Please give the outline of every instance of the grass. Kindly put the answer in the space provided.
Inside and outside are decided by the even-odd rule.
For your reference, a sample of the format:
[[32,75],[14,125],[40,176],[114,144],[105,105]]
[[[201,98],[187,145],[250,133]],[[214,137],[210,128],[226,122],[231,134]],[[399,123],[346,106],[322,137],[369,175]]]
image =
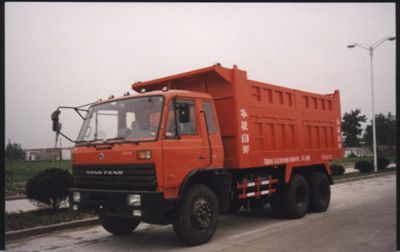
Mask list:
[[12,163],[6,160],[5,167],[5,172],[6,194],[7,196],[19,194],[24,193],[25,189],[26,182],[32,177],[39,172],[52,167],[57,167],[68,170],[72,173],[72,166],[70,160],[63,160],[61,161],[44,161],[13,161]]
[[5,167],[6,174],[6,178],[11,179],[12,173],[14,171],[13,177],[14,175],[14,182],[19,181],[26,181],[37,173],[48,168],[57,167],[71,171],[72,171],[71,160],[63,160],[61,161],[55,161],[53,165],[53,161],[15,161],[11,162],[7,161]]
[[14,182],[14,183],[12,186],[11,183],[6,183],[6,196],[15,196],[25,194],[26,183],[28,183],[25,181],[17,181],[19,182]]
[[53,211],[45,209],[29,211],[27,212],[5,213],[5,231],[17,230],[22,229],[39,226],[49,225],[54,224],[87,218],[95,217],[95,215],[88,213],[74,211],[67,209],[60,209]]

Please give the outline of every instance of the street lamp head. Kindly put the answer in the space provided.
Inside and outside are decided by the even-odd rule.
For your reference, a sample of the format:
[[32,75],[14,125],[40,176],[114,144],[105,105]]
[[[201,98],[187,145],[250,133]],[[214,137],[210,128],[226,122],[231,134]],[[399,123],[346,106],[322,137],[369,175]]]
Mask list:
[[351,45],[346,46],[349,48],[354,48],[356,45],[355,44],[351,44]]
[[389,37],[388,40],[391,41],[395,40],[397,38],[395,37]]

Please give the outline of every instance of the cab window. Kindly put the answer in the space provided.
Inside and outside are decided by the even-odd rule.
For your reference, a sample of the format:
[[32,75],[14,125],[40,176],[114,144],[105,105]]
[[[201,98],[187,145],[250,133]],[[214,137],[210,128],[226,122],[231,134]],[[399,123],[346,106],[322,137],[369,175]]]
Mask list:
[[176,132],[175,128],[176,122],[178,125],[178,134],[181,135],[197,135],[197,129],[196,112],[194,102],[193,100],[177,100],[177,107],[179,107],[179,104],[186,104],[190,107],[189,108],[190,117],[188,122],[183,123],[178,120],[175,120],[174,102],[171,102],[168,109],[167,121],[167,125],[165,134],[165,138],[175,138],[176,136]]
[[209,134],[216,134],[218,130],[217,127],[216,123],[216,119],[215,114],[212,105],[213,104],[209,101],[203,101],[203,110],[205,114],[206,118],[207,126]]

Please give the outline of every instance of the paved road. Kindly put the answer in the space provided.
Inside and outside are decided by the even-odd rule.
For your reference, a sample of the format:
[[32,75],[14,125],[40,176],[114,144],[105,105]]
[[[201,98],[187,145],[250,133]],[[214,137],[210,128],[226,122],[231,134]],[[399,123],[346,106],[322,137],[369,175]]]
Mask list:
[[23,212],[37,209],[37,207],[28,200],[26,199],[19,199],[17,200],[7,200],[5,203],[5,211],[8,213],[12,212],[16,212],[23,211]]
[[375,251],[395,251],[395,222],[396,218],[395,195],[395,174],[381,177],[355,181],[332,186],[332,198],[331,205],[327,212],[308,214],[305,218],[298,220],[286,220],[273,218],[268,207],[262,210],[249,212],[243,211],[235,215],[225,215],[221,217],[218,229],[213,239],[205,245],[190,248],[181,246],[175,237],[171,226],[162,226],[141,224],[135,232],[127,236],[119,237],[110,235],[99,226],[58,232],[51,234],[32,237],[6,242],[6,251],[152,251],[216,251],[225,252],[244,251],[248,252],[257,251],[272,251],[276,252],[285,251],[322,251],[326,252],[333,251]]
[[[16,200],[7,200],[5,203],[5,211],[6,213],[17,212],[25,212],[39,209],[39,207],[31,202],[30,200],[26,199],[20,199]],[[63,207],[67,208],[69,205],[67,199],[64,204],[60,207],[65,208]]]

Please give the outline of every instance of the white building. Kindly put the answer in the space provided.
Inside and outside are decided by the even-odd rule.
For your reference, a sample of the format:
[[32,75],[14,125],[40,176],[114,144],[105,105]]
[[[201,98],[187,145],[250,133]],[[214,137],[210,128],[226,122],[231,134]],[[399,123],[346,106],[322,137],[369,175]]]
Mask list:
[[[59,160],[60,159],[59,148],[55,149],[56,148],[42,148],[38,149],[32,149],[24,150],[25,152],[25,158],[27,161],[48,160],[52,160],[54,159]],[[66,147],[61,149],[61,159],[64,160],[71,160],[71,151],[74,147]]]
[[367,147],[346,147],[348,148],[344,148],[344,157],[348,157],[351,153],[352,154],[358,157],[372,157],[373,155],[372,151]]

